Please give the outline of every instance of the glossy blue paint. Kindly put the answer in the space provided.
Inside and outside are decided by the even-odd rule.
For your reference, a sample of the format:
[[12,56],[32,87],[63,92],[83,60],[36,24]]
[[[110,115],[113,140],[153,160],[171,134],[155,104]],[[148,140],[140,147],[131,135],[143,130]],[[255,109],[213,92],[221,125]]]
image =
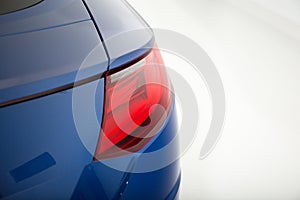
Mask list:
[[[125,156],[109,160],[124,165],[128,172],[118,171],[101,162],[93,162],[93,156],[98,140],[103,111],[104,91],[104,79],[102,78],[70,89],[66,89],[11,105],[0,107],[0,199],[136,199],[164,199],[171,200],[177,198],[177,193],[180,182],[180,171],[179,162],[176,158],[178,149],[176,143],[164,153],[151,159],[146,159],[143,154],[157,151],[163,148],[176,138],[177,127],[176,112],[173,106],[164,125],[154,138],[140,152],[140,156],[129,157]],[[1,60],[0,77],[0,103],[48,91],[57,88],[104,73],[108,70],[120,69],[144,55],[154,44],[154,37],[150,28],[143,20],[125,1],[97,0],[46,0],[42,3],[34,7],[6,15],[0,16],[0,56]],[[168,159],[174,161],[162,167],[150,172],[136,173],[135,169]],[[98,125],[92,123],[95,113]],[[94,95],[94,102],[87,99]],[[74,95],[80,91],[74,103]]]
[[108,54],[110,59],[109,66],[110,70],[117,68],[122,65],[131,60],[142,55],[146,52],[153,47],[154,40],[154,36],[152,31],[147,24],[126,1],[122,0],[118,1],[104,0],[84,0],[87,6],[98,29],[100,30],[103,41],[107,49]]
[[[72,197],[72,199],[97,199],[110,199],[114,200],[119,199],[141,199],[145,200],[162,199],[174,199],[177,193],[180,182],[180,172],[179,161],[174,157],[174,161],[168,165],[154,171],[141,173],[135,173],[134,170],[137,166],[147,165],[149,161],[137,157],[131,161],[127,168],[127,172],[120,171],[111,167],[104,162],[94,162],[86,166],[82,173]],[[166,145],[169,144],[172,139],[176,139],[177,128],[176,124],[177,124],[176,110],[172,109],[164,127],[159,131],[158,136],[149,146],[139,152],[139,153],[156,151],[162,148]],[[167,154],[165,158],[155,157],[150,161],[153,162],[161,162],[161,159],[169,159],[169,157],[176,154]],[[116,163],[121,159],[116,158],[114,163]],[[116,165],[122,165],[122,161]]]
[[44,0],[44,1],[32,7],[26,9],[11,13],[0,16],[0,36],[6,36],[15,34],[19,34],[29,32],[33,32],[39,30],[70,24],[90,19],[90,17],[83,4],[81,0]]
[[29,178],[36,175],[41,172],[44,171],[53,166],[57,163],[56,162],[52,156],[47,152],[46,152],[21,165],[14,169],[10,171],[11,176],[13,177],[16,182],[19,182]]
[[[23,34],[4,37],[0,37],[1,64],[0,73],[0,103],[3,102],[42,92],[66,85],[74,82],[77,74],[82,64],[86,58],[91,59],[87,62],[90,66],[84,66],[84,69],[81,69],[81,77],[78,77],[78,81],[106,71],[108,62],[105,51],[92,21],[86,21],[70,25]],[[89,56],[92,51],[94,52],[95,56]],[[96,47],[98,47],[97,51],[92,50]]]
[[[0,164],[0,192],[5,199],[24,199],[28,198],[43,199],[93,199],[101,198],[99,199],[118,199],[121,193],[128,199],[163,199],[167,198],[172,199],[177,192],[180,176],[180,170],[178,160],[168,166],[151,172],[143,173],[127,173],[116,170],[105,165],[100,162],[92,162],[93,155],[86,149],[79,137],[74,122],[72,114],[72,89],[61,93],[55,94],[34,100],[0,109],[0,115],[1,121],[0,158],[6,161]],[[44,151],[50,152],[56,162],[56,165],[22,181],[16,183],[11,176],[8,176],[8,172],[24,163],[29,161],[34,157]],[[139,152],[149,152],[158,150],[166,145],[175,137],[176,131],[176,117],[175,110],[172,109],[165,125],[159,133],[158,137],[145,149],[143,149]],[[101,119],[103,92],[103,79],[100,83],[94,82],[84,85],[80,89],[87,91],[98,84],[96,96],[97,101],[96,108],[98,118]],[[94,143],[90,148],[95,150],[100,127],[96,130],[86,130],[86,134]],[[147,164],[143,159],[138,158],[131,167]],[[84,123],[88,125],[90,121],[88,114]],[[12,126],[13,122],[18,120],[18,126]],[[159,157],[155,160],[151,162],[160,162]],[[87,97],[82,96],[83,99]]]
[[[104,82],[103,78],[102,80],[92,82],[73,89],[18,104],[6,107],[0,109],[0,159],[0,194],[9,199],[69,199],[73,192],[82,171],[84,167],[92,162],[93,155],[87,149],[95,149],[99,134],[100,126],[88,126],[91,120],[92,115],[84,115],[86,127],[84,135],[89,142],[84,145],[77,130],[73,115],[72,99],[73,91],[79,89],[88,93],[96,87],[97,87],[95,108],[98,118],[102,117]],[[16,182],[10,174],[10,172],[44,153],[47,152],[52,156],[56,163],[55,165],[31,176],[29,176],[22,181]],[[85,102],[86,96],[80,96],[84,100],[79,102]],[[77,105],[81,108],[85,105]],[[37,168],[42,167],[38,165]]]

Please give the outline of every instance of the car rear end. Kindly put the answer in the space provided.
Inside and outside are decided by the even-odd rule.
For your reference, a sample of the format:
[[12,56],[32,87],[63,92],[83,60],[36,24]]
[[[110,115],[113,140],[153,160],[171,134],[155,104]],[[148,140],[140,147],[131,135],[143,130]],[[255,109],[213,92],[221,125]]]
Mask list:
[[177,122],[174,104],[174,95],[159,51],[155,46],[154,36],[149,27],[125,1],[114,1],[44,0],[33,6],[25,9],[0,15],[1,30],[0,35],[1,66],[0,97],[0,159],[0,199],[175,199],[180,181],[180,169],[177,157]]

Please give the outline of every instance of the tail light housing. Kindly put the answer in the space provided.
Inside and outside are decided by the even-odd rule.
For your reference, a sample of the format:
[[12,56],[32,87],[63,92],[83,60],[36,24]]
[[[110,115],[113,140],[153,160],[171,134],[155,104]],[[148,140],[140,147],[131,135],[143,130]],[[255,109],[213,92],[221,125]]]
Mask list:
[[158,49],[153,48],[148,55],[134,64],[122,70],[112,74],[108,73],[105,77],[105,93],[104,110],[101,128],[98,143],[94,157],[94,161],[118,157],[139,151],[157,134],[164,123],[170,110],[172,102],[172,97],[169,80],[167,76],[163,60]]

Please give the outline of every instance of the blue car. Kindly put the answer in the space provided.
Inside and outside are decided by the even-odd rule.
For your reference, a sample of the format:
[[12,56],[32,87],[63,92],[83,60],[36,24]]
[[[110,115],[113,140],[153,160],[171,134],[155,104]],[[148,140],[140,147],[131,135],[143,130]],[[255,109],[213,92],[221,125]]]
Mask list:
[[172,89],[160,52],[156,47],[153,33],[149,27],[126,1],[97,0],[0,0],[0,7],[0,171],[0,199],[111,199],[147,200],[178,199],[178,190],[180,183],[180,168],[178,158],[177,120]]

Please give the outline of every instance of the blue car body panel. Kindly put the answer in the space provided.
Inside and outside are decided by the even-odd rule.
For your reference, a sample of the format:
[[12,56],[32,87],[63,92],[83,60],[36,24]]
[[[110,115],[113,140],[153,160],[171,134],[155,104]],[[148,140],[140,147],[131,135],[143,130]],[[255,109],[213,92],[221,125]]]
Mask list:
[[154,41],[154,36],[152,31],[146,23],[131,7],[126,1],[122,0],[118,1],[104,0],[84,0],[86,3],[88,11],[89,10],[97,28],[98,28],[100,32],[108,53],[110,61],[109,66],[109,70],[112,70],[121,66],[125,64],[129,61],[142,55],[146,52],[153,47]]
[[[177,157],[177,145],[173,146],[159,156],[148,159],[142,155],[160,150],[176,139],[177,123],[174,101],[172,108],[164,125],[154,138],[141,150],[135,154],[108,160],[104,162],[94,162],[93,157],[96,148],[102,121],[105,82],[103,75],[109,70],[114,70],[122,68],[145,55],[154,44],[154,37],[150,28],[143,20],[125,1],[93,0],[46,0],[31,8],[0,16],[1,29],[0,34],[0,136],[0,199],[162,199],[170,200],[177,198],[177,193],[180,182],[180,169]],[[152,170],[143,172],[139,168],[163,161],[173,161]],[[121,171],[111,167],[108,163],[115,163],[125,166],[128,170]]]
[[[0,169],[0,194],[3,199],[119,199],[122,195],[125,199],[165,199],[170,195],[172,200],[177,193],[180,176],[179,161],[174,162],[153,172],[137,173],[123,172],[112,168],[104,163],[92,161],[93,155],[89,150],[95,149],[100,128],[92,126],[85,128],[85,140],[91,141],[84,144],[75,125],[72,94],[77,89],[90,93],[97,86],[97,92],[95,98],[99,100],[95,105],[98,118],[101,119],[102,112],[104,83],[103,79],[73,89],[0,109],[1,144],[0,149],[1,164]],[[164,127],[160,131],[152,144],[139,152],[152,152],[160,149],[163,143],[167,144],[174,138],[177,130],[175,109],[172,109]],[[44,167],[41,171],[34,171],[26,177],[17,177],[12,172],[22,169],[19,173],[22,176],[27,175],[26,166],[31,161],[32,169]],[[138,157],[133,166],[133,171],[135,166],[148,164]],[[42,159],[43,163],[34,161],[46,153],[49,158]],[[91,120],[91,114],[86,114],[84,123],[88,124]],[[162,158],[158,157],[150,162],[161,162]],[[44,162],[51,164],[46,167]],[[169,155],[166,155],[165,159],[169,159]],[[18,126],[13,126],[16,121]],[[87,96],[82,96],[83,100]]]
[[[173,152],[177,151],[177,148],[173,148],[164,151],[164,155],[160,156],[147,157],[147,161],[143,157],[144,153],[148,153],[161,150],[164,146],[170,144],[175,139],[175,145],[179,137],[176,137],[177,129],[177,120],[176,111],[174,105],[164,126],[157,134],[153,141],[147,146],[134,155],[125,156],[122,158],[117,158],[105,161],[90,163],[84,170],[73,194],[72,199],[143,199],[147,200],[158,199],[174,199],[177,193],[180,180],[180,171],[179,162],[177,158],[178,154]],[[149,163],[156,163],[156,166],[150,171],[146,171],[152,168],[144,165],[152,165]],[[170,158],[174,161],[164,165],[162,160],[170,160]],[[120,171],[123,167],[124,162],[126,170]],[[162,154],[162,152],[157,153]]]
[[[0,37],[1,58],[0,91],[0,103],[32,95],[70,84],[106,71],[108,63],[107,57],[101,41],[91,20],[64,26],[33,32],[3,37]],[[80,69],[80,77],[77,76]],[[86,59],[90,59],[88,62]]]
[[[0,156],[1,160],[0,169],[0,196],[13,199],[18,197],[28,199],[69,199],[73,192],[83,168],[92,161],[93,156],[87,149],[95,149],[100,128],[101,127],[89,126],[85,129],[85,138],[90,141],[84,145],[80,136],[78,133],[73,115],[73,90],[81,90],[89,94],[97,85],[97,92],[94,98],[98,100],[94,107],[100,120],[102,116],[104,82],[103,78],[99,81],[96,81],[68,90],[32,100],[14,105],[6,107],[0,109],[0,125],[1,129],[0,142]],[[35,161],[39,156],[43,156],[46,152],[53,160],[51,165],[44,167],[42,171],[36,171],[35,168],[40,168],[44,163],[50,160],[40,159],[44,162]],[[31,175],[26,168],[27,163],[31,163]],[[87,125],[90,120],[90,115],[84,115]],[[28,177],[19,177],[22,173],[22,168],[24,173]],[[14,171],[18,171],[19,175],[14,174]],[[82,96],[83,100],[87,96]],[[84,107],[84,105],[79,105],[79,107]]]
[[29,8],[18,11],[0,16],[0,37],[14,34],[18,34],[40,30],[45,29],[52,27],[61,26],[78,22],[83,21],[90,19],[90,17],[82,1],[78,0],[45,0],[38,4]]

